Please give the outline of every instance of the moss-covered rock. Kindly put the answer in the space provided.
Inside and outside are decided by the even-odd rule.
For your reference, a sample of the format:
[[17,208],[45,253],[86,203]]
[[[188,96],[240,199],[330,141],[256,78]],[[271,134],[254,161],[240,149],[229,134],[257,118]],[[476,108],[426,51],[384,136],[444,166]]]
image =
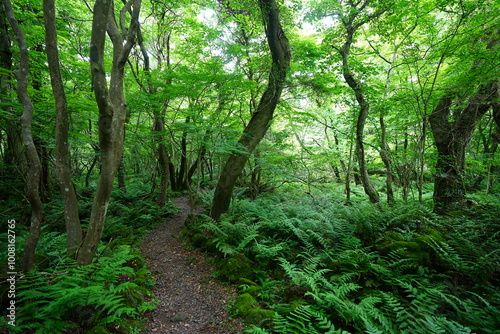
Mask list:
[[233,307],[233,309],[237,312],[235,313],[241,314],[245,313],[250,310],[253,309],[259,308],[259,304],[255,298],[251,295],[249,293],[245,293],[238,296],[236,303]]
[[238,282],[244,292],[248,293],[255,297],[261,292],[263,288],[254,282],[248,279],[244,278],[240,278]]
[[414,260],[420,265],[430,266],[437,259],[433,256],[435,253],[435,245],[446,242],[446,241],[436,229],[426,228],[420,232],[420,235],[404,240],[403,239],[401,234],[394,231],[390,231],[386,232],[381,243],[377,247],[382,253],[386,254],[395,251],[400,251],[400,254],[406,258]]
[[258,302],[252,295],[248,293],[244,293],[238,297],[233,309],[244,321],[247,325],[258,325],[260,326],[265,325],[271,322],[275,314],[275,312],[271,310],[261,309]]
[[243,254],[239,253],[226,258],[221,260],[217,266],[219,270],[219,276],[222,280],[226,280],[233,283],[238,281],[240,278],[253,279],[252,261]]
[[441,243],[446,242],[446,241],[437,230],[429,228],[425,228],[427,229],[423,229],[421,233],[422,235],[414,239],[416,243],[418,243],[423,247],[428,249],[432,249],[432,245],[436,243]]
[[275,311],[264,309],[252,309],[244,316],[242,318],[246,324],[250,325],[263,326],[269,325],[272,321],[275,315]]

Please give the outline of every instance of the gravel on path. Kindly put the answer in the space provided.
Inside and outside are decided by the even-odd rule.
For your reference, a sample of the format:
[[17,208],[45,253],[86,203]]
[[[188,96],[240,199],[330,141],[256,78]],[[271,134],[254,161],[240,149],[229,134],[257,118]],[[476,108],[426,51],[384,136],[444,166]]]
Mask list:
[[202,210],[198,208],[191,208],[189,196],[176,198],[175,203],[181,210],[170,220],[160,224],[143,239],[141,250],[155,279],[154,294],[159,301],[156,309],[150,312],[148,319],[148,333],[202,334],[209,333],[242,333],[243,327],[238,319],[233,320],[228,313],[228,301],[234,299],[236,295],[234,290],[217,282],[212,276],[213,268],[206,263],[206,259],[202,253],[196,250],[187,250],[178,237],[189,213],[198,214]]

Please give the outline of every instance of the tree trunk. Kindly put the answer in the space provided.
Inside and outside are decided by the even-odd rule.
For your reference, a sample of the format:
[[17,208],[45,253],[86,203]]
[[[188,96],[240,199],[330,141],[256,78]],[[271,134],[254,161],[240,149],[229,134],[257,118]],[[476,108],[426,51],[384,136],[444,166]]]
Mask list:
[[466,193],[463,178],[465,167],[465,150],[470,140],[477,123],[490,107],[491,93],[491,88],[482,86],[477,94],[469,98],[467,105],[462,109],[457,109],[453,110],[453,121],[449,120],[452,112],[453,97],[444,95],[439,101],[435,109],[429,116],[429,122],[438,152],[433,198],[434,202],[434,211],[440,215],[459,208],[459,203],[465,199]]
[[[490,194],[492,190],[494,183],[494,175],[495,171],[499,166],[492,163],[492,161],[489,161],[487,167],[487,181],[485,193]],[[491,149],[490,153],[493,157],[496,152],[498,147],[498,142],[495,142],[491,148]]]
[[154,127],[154,131],[159,132],[158,139],[158,146],[157,150],[158,158],[158,169],[160,176],[160,185],[157,199],[156,203],[159,207],[163,207],[166,201],[170,175],[170,170],[169,166],[170,162],[167,151],[165,143],[165,137],[163,133],[164,129],[164,119],[163,114],[159,112],[157,114],[155,111]]
[[57,45],[57,35],[55,19],[55,9],[54,0],[44,0],[43,7],[46,36],[46,50],[51,81],[52,89],[55,98],[56,118],[56,171],[63,200],[67,237],[67,254],[70,256],[75,253],[82,240],[82,231],[78,211],[78,204],[75,190],[71,178],[70,152],[69,137],[69,116],[66,98],[62,81],[59,64],[60,63]]
[[355,178],[356,173],[353,173],[353,156],[354,144],[350,137],[349,140],[349,152],[346,171],[345,182],[345,188],[344,192],[346,196],[346,204],[349,205],[351,204],[351,175]]
[[[187,190],[187,182],[186,178],[187,168],[187,129],[184,129],[182,134],[181,141],[181,147],[180,164],[175,183],[174,191],[178,191]],[[190,116],[187,116],[185,122],[187,126],[190,122]]]
[[34,107],[28,94],[28,80],[29,66],[28,49],[23,34],[15,17],[10,0],[4,0],[5,12],[8,19],[14,32],[15,37],[19,46],[20,54],[20,68],[15,73],[17,80],[17,86],[16,90],[18,97],[22,104],[23,108],[23,112],[21,118],[21,131],[27,159],[29,165],[26,184],[27,197],[31,206],[31,222],[28,236],[26,240],[23,258],[23,269],[26,273],[34,268],[34,255],[40,234],[40,230],[44,215],[42,203],[39,192],[40,180],[42,169],[40,160],[35,146],[31,128],[34,111]]
[[125,174],[126,176],[125,168],[123,160],[123,155],[120,160],[117,173],[118,183],[118,187],[122,192],[126,193],[126,185]]
[[[4,163],[7,167],[2,176],[5,182],[14,185],[15,183],[16,175],[24,176],[28,166],[24,152],[20,129],[18,123],[13,119],[15,118],[13,108],[8,107],[6,111],[13,116],[6,119],[6,126],[5,128],[7,145],[4,152]],[[0,75],[0,100],[6,107],[10,102],[9,93],[12,88],[12,79],[11,75],[12,65],[12,53],[10,49],[11,45],[6,19],[5,7],[1,4],[0,9],[0,67],[4,69]],[[7,198],[9,196],[5,194]]]
[[359,173],[360,180],[366,193],[369,197],[370,202],[374,203],[378,203],[380,200],[378,193],[371,183],[366,167],[366,163],[363,139],[364,126],[368,115],[369,105],[364,95],[362,88],[349,71],[349,66],[347,60],[348,51],[343,54],[343,74],[345,80],[354,92],[360,108],[356,126],[356,143],[355,154],[358,161]]
[[393,204],[395,202],[393,189],[392,188],[393,180],[392,161],[387,141],[386,129],[383,112],[382,110],[381,112],[379,120],[381,128],[381,144],[380,155],[386,169],[386,182],[387,200],[389,204]]
[[[356,141],[355,154],[358,161],[359,175],[364,189],[369,198],[370,202],[375,203],[379,203],[380,199],[377,191],[372,184],[369,178],[366,166],[365,152],[364,148],[363,137],[364,128],[369,111],[370,106],[366,98],[365,92],[359,81],[354,76],[349,61],[350,52],[354,39],[354,34],[359,28],[373,19],[383,14],[384,11],[376,12],[365,18],[361,19],[358,23],[354,23],[358,17],[361,11],[354,4],[353,11],[346,17],[342,17],[341,20],[346,31],[346,39],[341,48],[336,48],[342,58],[342,72],[344,79],[348,85],[353,91],[360,108],[356,124]],[[368,0],[364,2],[363,6],[367,5],[369,2]]]
[[[127,32],[123,32],[126,38],[124,39],[118,28],[114,15],[114,6],[111,1],[103,0],[96,0],[93,12],[92,33],[90,47],[90,58],[92,78],[92,83],[99,111],[99,138],[101,157],[101,171],[92,209],[88,230],[77,256],[77,263],[83,265],[91,263],[102,234],[115,175],[122,156],[124,137],[124,127],[126,116],[126,103],[123,90],[124,68],[131,50],[135,42],[141,4],[141,0],[133,0],[126,3],[122,13],[124,13],[133,5],[132,18]],[[109,92],[108,90],[106,74],[104,67],[104,50],[106,29],[113,44],[113,63],[111,73]],[[123,21],[120,26],[125,26]]]
[[220,216],[228,210],[232,193],[236,180],[240,175],[248,159],[267,131],[270,125],[276,107],[280,98],[284,83],[290,64],[290,50],[288,40],[284,33],[279,20],[279,12],[275,0],[259,0],[259,5],[263,15],[267,39],[272,56],[272,65],[269,76],[268,85],[250,121],[245,128],[241,137],[239,143],[247,151],[243,154],[232,154],[228,159],[222,171],[215,191],[210,214],[213,219],[219,220]]
[[[168,154],[166,142],[166,137],[164,133],[165,129],[165,113],[167,110],[171,99],[167,99],[164,103],[164,107],[161,109],[155,109],[154,114],[154,124],[153,131],[159,133],[155,136],[158,144],[157,150],[158,162],[158,170],[160,177],[160,185],[156,202],[157,206],[162,207],[164,206],[167,198],[167,193],[169,184],[169,180],[172,176],[170,172],[170,158]],[[167,33],[162,46],[166,48],[166,58],[165,60],[168,72],[171,70],[170,55],[170,43],[171,33]],[[149,79],[149,60],[147,53],[143,52],[145,65],[144,65],[148,81]],[[169,86],[172,84],[172,80],[170,76],[166,81],[166,85]],[[152,85],[149,85],[149,93],[153,95],[154,91]]]
[[41,169],[40,181],[39,179],[40,185],[40,195],[43,203],[47,203],[51,201],[50,180],[49,162],[50,158],[47,149],[47,142],[42,139],[43,138],[38,137],[34,137],[34,143],[40,160],[42,171]]

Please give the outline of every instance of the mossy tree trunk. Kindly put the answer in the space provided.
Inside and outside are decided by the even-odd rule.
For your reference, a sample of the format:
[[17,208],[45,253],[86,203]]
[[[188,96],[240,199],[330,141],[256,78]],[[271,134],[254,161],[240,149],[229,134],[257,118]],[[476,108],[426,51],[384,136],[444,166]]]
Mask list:
[[32,122],[34,114],[34,107],[28,93],[28,83],[29,65],[28,48],[25,39],[18,22],[14,14],[10,0],[3,0],[5,12],[12,28],[19,47],[20,53],[19,70],[14,71],[17,81],[16,91],[23,108],[23,112],[21,118],[21,133],[28,164],[28,171],[26,179],[26,196],[31,206],[31,220],[29,232],[25,244],[23,259],[23,269],[26,273],[34,268],[34,257],[40,234],[41,227],[44,215],[42,202],[40,196],[40,179],[42,171],[42,167],[35,144],[32,133]]
[[[114,14],[114,5],[112,1],[106,0],[96,0],[93,13],[92,33],[90,47],[90,57],[92,80],[95,96],[99,111],[99,142],[101,157],[101,171],[96,192],[93,203],[89,226],[85,237],[77,255],[77,264],[84,265],[91,263],[102,234],[115,175],[121,159],[124,141],[124,127],[126,116],[126,104],[123,87],[124,79],[124,69],[135,41],[139,24],[138,19],[141,6],[141,0],[132,0],[126,3],[122,10],[123,14],[132,8],[129,28],[125,30],[125,14],[120,16],[120,25],[125,31],[120,32]],[[104,51],[106,31],[110,37],[113,45],[113,58],[108,90],[107,75],[105,70]]]
[[458,105],[453,105],[454,97],[445,95],[439,101],[435,109],[429,116],[429,122],[435,142],[438,153],[433,197],[434,203],[434,212],[442,214],[456,209],[458,204],[465,199],[466,193],[464,184],[465,160],[465,150],[470,140],[477,123],[491,106],[491,102],[494,85],[482,86],[477,94],[470,97],[464,108]]
[[259,0],[259,6],[263,15],[266,32],[267,41],[272,55],[272,63],[267,86],[256,109],[244,130],[242,135],[238,143],[243,147],[245,152],[241,154],[232,154],[228,159],[220,175],[215,192],[210,214],[213,219],[219,220],[220,216],[228,210],[233,189],[236,181],[241,174],[246,163],[254,150],[266,133],[273,118],[275,109],[279,101],[287,73],[289,69],[291,56],[290,51],[289,42],[282,28],[279,17],[279,11],[275,0]]
[[59,65],[60,61],[57,45],[57,39],[55,7],[54,0],[44,0],[43,7],[46,36],[46,50],[53,94],[55,98],[56,118],[56,172],[64,205],[64,217],[66,225],[67,239],[67,254],[69,256],[75,253],[82,240],[82,230],[79,218],[77,197],[71,177],[69,134],[69,116],[66,98]]

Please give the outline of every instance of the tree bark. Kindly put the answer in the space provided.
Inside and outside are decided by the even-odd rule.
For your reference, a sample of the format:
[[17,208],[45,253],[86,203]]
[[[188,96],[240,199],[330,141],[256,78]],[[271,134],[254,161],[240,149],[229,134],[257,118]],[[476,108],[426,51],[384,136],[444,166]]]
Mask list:
[[162,207],[164,206],[166,201],[169,182],[170,174],[170,169],[169,167],[170,161],[165,143],[166,139],[164,133],[164,112],[154,112],[154,126],[153,131],[158,132],[157,138],[158,145],[157,149],[158,161],[158,169],[160,176],[160,185],[156,202],[157,206]]
[[360,179],[366,194],[368,195],[370,202],[375,203],[381,202],[378,192],[373,186],[370,180],[366,167],[365,153],[363,139],[364,128],[369,110],[369,104],[366,98],[363,90],[361,86],[351,73],[348,60],[349,51],[352,41],[352,35],[345,44],[341,51],[343,62],[342,69],[343,67],[343,75],[346,82],[353,91],[360,108],[356,125],[356,145],[355,152],[358,163]]
[[488,149],[486,153],[491,156],[490,161],[488,161],[487,166],[487,181],[485,193],[490,194],[493,187],[494,179],[494,172],[497,168],[498,170],[498,165],[495,164],[491,161],[497,150],[500,140],[496,139],[500,137],[500,128],[498,125],[495,132],[492,136],[493,141],[491,145]]
[[363,2],[360,8],[356,8],[358,4],[350,3],[352,12],[346,17],[340,17],[346,32],[346,39],[341,48],[336,48],[342,58],[342,72],[344,79],[348,85],[353,90],[356,100],[359,105],[359,112],[356,125],[356,141],[355,154],[358,161],[359,175],[365,192],[368,196],[371,203],[379,203],[380,199],[379,194],[372,184],[367,172],[363,136],[364,129],[370,106],[365,93],[359,81],[355,77],[352,71],[349,61],[350,52],[354,39],[354,35],[359,28],[384,13],[386,9],[374,12],[367,17],[355,22],[359,17],[363,9],[369,4],[369,0]]
[[[101,171],[92,209],[88,230],[77,256],[77,264],[84,265],[91,263],[102,234],[115,175],[122,155],[124,139],[124,127],[126,116],[126,103],[123,89],[124,73],[124,68],[132,48],[135,43],[139,14],[142,0],[131,0],[125,6],[123,12],[133,6],[131,23],[127,31],[122,31],[126,38],[122,37],[115,20],[113,2],[108,0],[97,0],[94,7],[91,42],[90,47],[90,58],[93,88],[99,111],[99,138],[101,157]],[[109,89],[107,83],[106,73],[104,67],[104,49],[106,30],[109,35],[113,45],[113,61]]]
[[[170,158],[167,149],[165,132],[165,115],[170,103],[169,97],[164,103],[163,109],[155,108],[154,113],[154,122],[153,131],[158,133],[155,137],[158,144],[157,148],[158,166],[158,170],[160,177],[160,184],[156,203],[158,207],[163,207],[166,201],[169,182],[171,176],[170,169]],[[171,72],[170,45],[171,32],[168,32],[161,47],[166,49],[166,54],[165,59],[167,70]],[[143,51],[144,59],[144,69],[146,73],[146,78],[150,80],[150,71],[149,58],[146,52]],[[153,94],[155,91],[152,85],[149,84],[148,94]],[[170,86],[173,80],[169,77],[166,82],[166,86]],[[142,37],[139,35],[139,41],[142,46]],[[146,49],[141,47],[141,51]]]
[[5,12],[12,28],[20,50],[20,68],[15,73],[17,80],[17,86],[16,90],[18,97],[22,104],[23,108],[23,112],[21,118],[21,131],[27,159],[29,165],[26,183],[26,194],[32,209],[30,229],[26,240],[23,258],[23,269],[26,273],[34,268],[34,255],[40,234],[40,230],[44,215],[42,202],[39,194],[40,186],[40,180],[42,169],[40,160],[35,145],[32,133],[32,121],[34,112],[34,108],[31,100],[28,94],[28,79],[29,67],[28,48],[25,39],[14,14],[10,0],[3,0]]
[[477,123],[491,106],[492,90],[492,84],[480,86],[478,93],[469,98],[468,104],[460,110],[458,106],[453,112],[453,120],[450,119],[454,97],[446,95],[441,98],[433,112],[429,116],[429,122],[438,152],[433,198],[434,202],[434,211],[439,214],[444,214],[448,212],[459,208],[458,204],[465,199],[466,192],[463,180],[463,176],[465,171],[465,150],[470,140]]
[[228,159],[222,171],[215,191],[210,214],[213,219],[219,220],[221,215],[228,210],[233,189],[237,179],[240,175],[249,157],[266,133],[273,118],[273,115],[280,98],[286,76],[290,65],[290,49],[288,40],[281,26],[279,18],[279,11],[275,0],[259,0],[259,5],[264,18],[264,22],[268,44],[272,55],[272,63],[267,86],[255,111],[250,121],[245,128],[241,137],[238,142],[244,149],[246,153],[240,154],[232,154]]
[[46,50],[51,81],[52,89],[55,98],[56,118],[56,172],[64,205],[64,214],[66,226],[67,238],[67,254],[70,256],[75,253],[82,240],[82,230],[79,217],[77,199],[75,189],[71,179],[70,149],[69,140],[69,116],[65,94],[59,65],[60,61],[57,45],[57,35],[55,19],[55,9],[54,0],[44,0],[43,7],[46,36]]
[[393,204],[395,202],[393,188],[392,189],[393,180],[392,161],[389,147],[387,141],[386,128],[384,118],[383,111],[381,111],[379,121],[381,128],[381,142],[380,155],[386,169],[386,182],[387,200],[389,204]]
[[[19,124],[14,119],[14,109],[10,107],[6,109],[12,116],[6,119],[6,126],[5,128],[7,143],[4,154],[4,163],[7,167],[2,176],[5,182],[14,186],[15,182],[9,182],[9,180],[15,181],[17,175],[24,176],[28,166],[24,152]],[[11,74],[12,66],[12,53],[10,49],[11,45],[6,18],[5,8],[2,3],[0,7],[0,67],[4,69],[0,75],[0,100],[6,106],[11,102],[9,93],[12,88],[12,78]],[[7,193],[4,197],[8,197]]]

